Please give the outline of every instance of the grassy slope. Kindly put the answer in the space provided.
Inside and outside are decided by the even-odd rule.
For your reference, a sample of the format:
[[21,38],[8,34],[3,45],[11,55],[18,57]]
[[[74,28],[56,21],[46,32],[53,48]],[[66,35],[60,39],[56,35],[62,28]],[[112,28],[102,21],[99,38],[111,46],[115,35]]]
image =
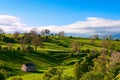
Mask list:
[[[82,50],[91,49],[91,50],[94,49],[100,50],[101,49],[100,44],[99,46],[101,40],[97,40],[95,43],[95,45],[90,45],[89,42],[91,40],[87,39],[83,39],[73,38],[74,39],[69,38],[66,38],[59,40],[61,44],[65,44],[61,46],[59,46],[58,43],[53,42],[58,39],[54,39],[54,41],[48,42],[44,42],[44,48],[38,48],[38,52],[23,52],[25,53],[21,52],[16,52],[18,51],[10,52],[4,52],[6,51],[0,52],[1,56],[0,54],[0,64],[1,66],[5,66],[9,69],[7,69],[11,74],[12,75],[21,75],[24,79],[25,80],[34,80],[34,79],[36,80],[40,78],[43,74],[42,73],[47,70],[48,67],[53,66],[60,66],[64,64],[66,65],[65,70],[65,74],[73,76],[71,73],[72,73],[72,64],[77,61],[81,61],[82,60],[81,56],[83,55],[77,57],[67,58],[69,57],[65,54],[63,53],[69,53],[70,51],[70,45],[73,41],[77,41],[81,43],[84,43],[84,46],[81,47]],[[26,73],[21,71],[21,67],[23,63],[28,63],[26,62],[31,62],[35,63],[37,68],[37,72],[33,73]],[[112,43],[114,43],[119,49],[120,45],[120,42],[112,41]],[[3,42],[0,42],[0,43],[3,47],[7,46],[7,43]],[[16,43],[18,44],[13,44],[13,48],[16,48],[20,46],[20,44]],[[61,54],[62,53],[64,54]]]

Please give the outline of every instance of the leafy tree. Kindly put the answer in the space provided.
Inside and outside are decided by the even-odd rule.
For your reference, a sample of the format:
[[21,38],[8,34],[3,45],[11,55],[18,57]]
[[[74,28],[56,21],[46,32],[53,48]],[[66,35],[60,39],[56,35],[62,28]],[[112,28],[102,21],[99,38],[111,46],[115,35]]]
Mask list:
[[76,80],[78,80],[82,77],[83,73],[81,69],[81,66],[79,62],[76,62],[74,66],[74,74],[76,78]]
[[105,53],[101,53],[101,54],[98,58],[94,59],[94,65],[93,70],[99,72],[107,73],[107,72],[109,69],[110,64],[109,63],[109,59]]
[[114,79],[120,72],[120,62],[119,64],[115,64],[114,67],[111,68],[110,71],[112,73],[111,77],[112,75]]
[[78,80],[87,72],[88,72],[93,69],[91,68],[95,65],[93,63],[93,59],[98,57],[98,54],[96,53],[92,54],[89,54],[84,58],[82,62],[79,63],[77,62],[74,67],[74,72],[75,76],[77,79]]
[[62,77],[63,69],[61,68],[50,67],[48,70],[48,72],[45,72],[43,78],[43,80],[62,80]]
[[50,67],[47,72],[45,72],[42,79],[45,80],[75,80],[75,78],[70,76],[67,76],[63,74],[63,68],[61,67],[56,68],[58,67]]
[[104,80],[104,74],[100,72],[93,71],[89,71],[91,72],[88,72],[82,76],[83,77],[79,80]]

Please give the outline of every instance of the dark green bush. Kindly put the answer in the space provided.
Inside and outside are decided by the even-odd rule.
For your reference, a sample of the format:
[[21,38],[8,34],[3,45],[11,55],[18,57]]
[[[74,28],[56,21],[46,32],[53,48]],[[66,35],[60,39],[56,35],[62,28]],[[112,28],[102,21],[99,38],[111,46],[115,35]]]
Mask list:
[[0,80],[6,80],[4,74],[0,73]]

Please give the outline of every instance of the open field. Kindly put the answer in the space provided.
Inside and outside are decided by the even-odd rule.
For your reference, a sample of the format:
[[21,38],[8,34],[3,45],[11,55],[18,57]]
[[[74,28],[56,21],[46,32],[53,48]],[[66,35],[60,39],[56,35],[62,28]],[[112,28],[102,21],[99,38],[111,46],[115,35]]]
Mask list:
[[[65,37],[62,39],[54,38],[50,38],[49,41],[43,41],[43,47],[39,47],[38,46],[37,51],[27,51],[17,50],[18,46],[19,47],[21,48],[21,44],[19,42],[13,43],[12,44],[12,48],[15,49],[11,51],[1,50],[0,53],[0,69],[1,69],[5,70],[7,78],[7,80],[11,80],[11,78],[16,77],[22,76],[23,80],[40,80],[42,78],[43,74],[43,73],[47,71],[49,67],[56,67],[63,66],[64,70],[64,75],[70,76],[74,76],[73,71],[74,64],[77,62],[81,62],[87,54],[90,54],[86,52],[85,51],[89,49],[90,51],[95,50],[99,51],[103,49],[102,45],[101,47],[101,41],[103,40],[95,40],[94,44],[92,44],[90,43],[90,39],[86,38],[73,38]],[[36,71],[34,72],[23,72],[21,69],[23,63],[34,63],[36,66]],[[79,43],[80,43],[80,48],[79,46],[80,51],[79,55],[72,56],[72,57],[70,56],[71,52],[71,44],[75,41]],[[110,41],[111,44],[114,44],[114,49],[120,49],[120,42],[118,41]],[[0,44],[3,50],[6,47],[8,47],[8,42],[0,41]],[[35,47],[31,44],[26,44],[26,46],[30,46],[34,48]],[[12,35],[5,35],[7,36],[11,38],[12,38]]]

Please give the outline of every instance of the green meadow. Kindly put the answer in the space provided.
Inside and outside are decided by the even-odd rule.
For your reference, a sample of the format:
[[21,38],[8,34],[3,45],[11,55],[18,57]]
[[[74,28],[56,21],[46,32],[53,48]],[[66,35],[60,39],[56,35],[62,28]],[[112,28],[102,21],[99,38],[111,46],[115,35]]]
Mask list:
[[[90,43],[91,39],[87,38],[72,37],[63,37],[62,39],[57,37],[49,37],[49,40],[45,41],[43,41],[43,43],[42,47],[39,47],[38,45],[37,51],[27,51],[17,50],[18,46],[19,47],[21,48],[21,44],[17,41],[17,42],[12,43],[12,50],[4,50],[5,47],[9,47],[8,44],[10,42],[6,42],[1,40],[0,42],[0,46],[2,47],[0,51],[0,69],[5,75],[7,79],[8,80],[13,80],[14,77],[20,77],[24,79],[22,80],[41,80],[43,76],[43,74],[47,71],[49,67],[63,67],[64,70],[63,73],[65,75],[74,77],[75,76],[73,72],[75,62],[82,62],[84,59],[90,52],[85,51],[87,50],[91,50],[89,51],[95,50],[99,51],[103,49],[103,46],[100,44],[102,40],[101,39],[97,40],[94,41],[94,43]],[[32,72],[25,72],[21,70],[22,66],[23,63],[34,63],[36,67],[36,71]],[[79,54],[72,54],[72,56],[71,57],[72,48],[71,50],[71,45],[75,40],[78,44],[79,42],[79,50],[80,50]],[[112,40],[108,41],[112,44],[114,44],[114,50],[120,49],[120,42],[118,41]],[[11,34],[7,34],[4,36],[10,37],[8,38],[13,38],[13,35]],[[25,45],[26,47],[28,46],[32,46],[30,47],[34,48],[34,44],[33,46],[31,43]],[[110,51],[109,47],[108,50],[109,51]]]

